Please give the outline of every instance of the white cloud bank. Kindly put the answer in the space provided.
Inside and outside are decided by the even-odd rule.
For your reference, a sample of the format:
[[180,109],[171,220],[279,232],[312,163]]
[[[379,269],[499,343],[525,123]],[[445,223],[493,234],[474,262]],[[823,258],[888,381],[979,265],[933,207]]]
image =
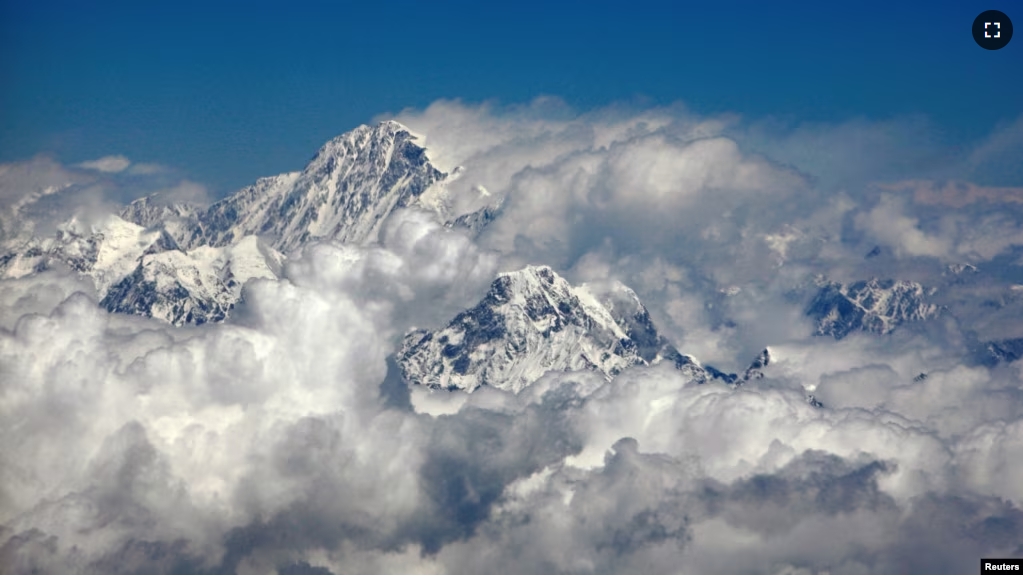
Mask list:
[[950,243],[946,238],[927,234],[919,229],[919,219],[903,215],[904,210],[903,202],[889,195],[883,195],[877,205],[868,212],[857,215],[856,222],[859,227],[865,230],[875,239],[894,250],[898,256],[927,256],[940,258],[947,256],[951,248]]
[[[0,564],[10,572],[702,572],[973,572],[979,556],[1023,556],[1023,390],[1019,363],[992,368],[967,363],[956,326],[900,331],[883,338],[858,333],[841,341],[813,338],[794,293],[816,271],[836,276],[864,273],[862,244],[884,242],[906,268],[942,264],[966,245],[964,228],[896,197],[863,190],[821,194],[807,171],[746,150],[734,119],[698,119],[677,110],[609,111],[554,121],[530,109],[506,111],[443,102],[398,118],[422,134],[439,161],[466,169],[450,196],[472,209],[481,185],[504,202],[500,218],[477,240],[444,228],[424,213],[404,210],[392,216],[377,247],[311,245],[287,265],[280,282],[257,280],[245,286],[244,300],[227,324],[175,328],[143,318],[106,314],[76,278],[55,271],[0,283]],[[641,293],[662,329],[685,351],[738,367],[768,343],[776,360],[764,378],[736,391],[719,384],[692,385],[667,366],[628,370],[609,383],[594,374],[550,374],[517,396],[487,388],[453,402],[405,394],[387,360],[410,325],[438,326],[480,298],[497,270],[526,263],[550,263],[577,279],[618,278]],[[802,391],[813,390],[826,407],[812,408]]]

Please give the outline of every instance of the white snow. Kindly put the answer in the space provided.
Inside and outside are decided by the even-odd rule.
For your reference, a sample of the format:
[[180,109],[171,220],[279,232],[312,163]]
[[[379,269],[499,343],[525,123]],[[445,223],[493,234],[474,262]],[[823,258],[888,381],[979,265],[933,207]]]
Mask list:
[[[473,391],[485,385],[517,393],[550,371],[595,370],[608,379],[627,367],[646,363],[629,344],[628,334],[589,286],[574,287],[547,266],[531,266],[521,270],[500,274],[492,286],[490,293],[476,308],[466,311],[445,328],[432,333],[420,330],[407,335],[398,360],[408,381],[432,388]],[[630,289],[620,285],[618,298],[636,298]],[[634,305],[642,309],[637,299]]]
[[102,235],[95,263],[89,274],[93,279],[99,292],[105,292],[111,285],[130,273],[135,267],[137,261],[142,255],[159,237],[159,231],[146,231],[143,227],[127,222],[116,216],[110,215],[104,220],[102,225],[95,233]]

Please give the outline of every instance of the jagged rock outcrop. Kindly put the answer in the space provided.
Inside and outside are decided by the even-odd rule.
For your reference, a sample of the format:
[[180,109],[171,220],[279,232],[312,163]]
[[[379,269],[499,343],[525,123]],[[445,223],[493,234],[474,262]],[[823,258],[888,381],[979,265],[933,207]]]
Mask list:
[[815,334],[832,336],[836,339],[842,339],[850,333],[859,330],[880,334],[888,334],[904,323],[929,319],[938,316],[939,306],[925,302],[925,297],[930,294],[917,282],[872,279],[847,285],[834,282],[823,283],[805,313],[816,320]]

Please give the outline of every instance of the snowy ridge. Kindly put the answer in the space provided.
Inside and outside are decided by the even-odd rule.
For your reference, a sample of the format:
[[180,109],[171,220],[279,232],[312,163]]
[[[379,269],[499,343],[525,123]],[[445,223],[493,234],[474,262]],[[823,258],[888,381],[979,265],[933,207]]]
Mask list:
[[42,239],[34,237],[25,242],[7,246],[4,254],[0,259],[0,276],[10,278],[15,278],[52,268],[60,263],[89,277],[94,283],[98,292],[103,293],[113,284],[131,272],[137,260],[149,251],[160,249],[162,235],[160,231],[149,230],[111,215],[96,223],[86,224],[75,217],[59,227],[56,236]]
[[851,332],[861,330],[883,335],[891,332],[903,323],[933,318],[941,311],[937,305],[926,303],[923,298],[931,294],[917,282],[872,279],[848,285],[833,282],[823,283],[805,313],[816,320],[815,334],[832,336],[839,340]]
[[404,126],[395,122],[384,122],[374,127],[363,126],[332,140],[323,146],[304,170],[261,179],[252,185],[215,204],[199,215],[189,237],[182,239],[183,245],[191,248],[202,245],[223,246],[247,235],[258,235],[273,238],[272,247],[286,254],[314,240],[332,240],[344,243],[361,243],[375,240],[382,221],[396,208],[407,206],[432,185],[446,176],[429,162],[425,149],[414,142],[415,138]]
[[649,315],[633,291],[618,283],[573,287],[548,266],[531,266],[521,270],[500,274],[485,297],[474,307],[457,315],[446,328],[437,331],[415,330],[405,336],[397,359],[406,382],[436,389],[462,389],[470,392],[484,385],[517,392],[550,371],[595,370],[610,379],[628,366],[652,364],[668,359],[695,380],[703,382],[715,377],[690,357],[681,355],[657,333],[649,319]]
[[128,204],[119,214],[122,219],[140,226],[148,228],[157,227],[175,220],[187,221],[195,217],[200,211],[200,207],[191,204],[181,203],[161,203],[158,193],[153,195],[140,198]]
[[240,298],[243,285],[252,278],[277,279],[284,258],[254,236],[247,236],[234,245],[223,247],[203,246],[187,252],[172,250],[144,255],[132,274],[125,277],[108,291],[100,304],[109,311],[157,318],[176,325],[223,321]]
[[60,227],[53,238],[35,238],[11,247],[0,259],[0,277],[16,278],[64,265],[91,279],[101,300],[100,305],[110,311],[158,318],[176,325],[224,320],[240,297],[242,285],[251,278],[277,278],[283,262],[282,255],[252,236],[243,238],[235,244],[222,247],[202,246],[186,252],[180,249],[176,241],[165,229],[144,227],[112,215],[90,226],[77,219],[72,219]]

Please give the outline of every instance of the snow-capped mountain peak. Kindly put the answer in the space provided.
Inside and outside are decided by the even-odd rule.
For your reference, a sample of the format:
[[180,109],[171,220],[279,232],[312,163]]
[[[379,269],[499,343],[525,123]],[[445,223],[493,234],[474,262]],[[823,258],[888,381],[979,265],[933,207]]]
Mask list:
[[627,367],[670,360],[696,380],[705,381],[714,377],[691,358],[680,354],[656,332],[645,309],[634,292],[618,282],[574,287],[548,266],[530,266],[521,270],[501,274],[494,280],[488,293],[476,306],[457,315],[445,328],[436,331],[414,330],[406,335],[397,360],[408,383],[440,389],[462,389],[470,392],[484,385],[517,392],[549,371],[595,370],[609,379]]
[[399,123],[391,121],[372,126],[363,126],[335,138],[324,144],[303,171],[262,179],[213,205],[199,216],[193,233],[184,243],[190,247],[206,244],[216,246],[226,245],[241,237],[254,234],[272,238],[274,249],[287,253],[315,240],[361,243],[374,240],[383,221],[394,209],[406,206],[446,175],[429,163],[425,148],[415,143],[416,137]]

